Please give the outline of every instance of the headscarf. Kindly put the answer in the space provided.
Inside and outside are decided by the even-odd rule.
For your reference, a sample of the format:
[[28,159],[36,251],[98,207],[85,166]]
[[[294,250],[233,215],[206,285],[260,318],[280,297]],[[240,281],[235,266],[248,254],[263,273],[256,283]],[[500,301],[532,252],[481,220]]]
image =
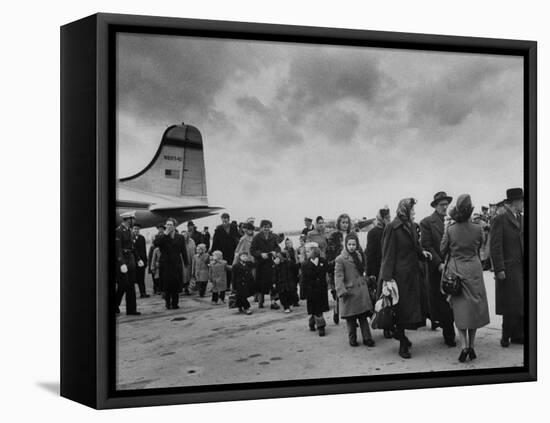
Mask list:
[[399,219],[405,223],[411,222],[411,218],[410,214],[412,209],[416,203],[416,200],[413,198],[406,198],[399,201],[397,209],[396,214]]
[[[364,273],[364,266],[362,261],[358,252],[359,244],[359,240],[357,236],[354,232],[352,232],[346,236],[345,243],[345,248],[348,254],[351,256],[358,271],[361,275]],[[348,240],[350,240],[351,239],[355,239],[357,248],[356,249],[353,253],[348,250]]]
[[461,194],[457,199],[456,204],[450,211],[449,216],[458,223],[467,221],[471,216],[474,209],[472,203],[471,198],[469,194]]

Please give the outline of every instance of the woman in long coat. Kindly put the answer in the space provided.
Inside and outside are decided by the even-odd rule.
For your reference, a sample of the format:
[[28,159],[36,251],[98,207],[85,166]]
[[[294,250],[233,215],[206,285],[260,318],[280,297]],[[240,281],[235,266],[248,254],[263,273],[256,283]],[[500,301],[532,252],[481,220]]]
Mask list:
[[190,282],[192,278],[192,259],[196,252],[196,245],[193,239],[187,231],[182,231],[182,235],[185,240],[187,251],[187,257],[190,259],[188,264],[183,263],[183,281],[184,295],[190,295],[189,288]]
[[326,323],[322,313],[329,310],[327,284],[327,260],[321,257],[321,251],[316,243],[306,243],[306,254],[307,260],[301,265],[303,288],[307,306],[307,312],[310,316],[309,321],[309,327],[311,331],[316,331],[316,325],[319,332],[319,336],[324,336]]
[[414,207],[416,200],[412,198],[407,198],[399,201],[395,219],[384,229],[382,251],[382,262],[380,272],[380,281],[388,281],[395,280],[398,286],[399,300],[396,306],[397,315],[395,337],[400,342],[399,355],[403,358],[411,358],[409,348],[413,345],[405,335],[405,329],[414,330],[425,325],[425,312],[422,308],[424,292],[420,274],[420,260],[424,260],[432,255],[422,250],[419,240],[419,235],[414,222]]
[[444,233],[441,244],[441,252],[444,257],[449,253],[448,264],[448,271],[461,279],[461,292],[456,296],[451,296],[450,300],[456,326],[458,330],[462,345],[462,350],[458,360],[464,362],[468,357],[475,360],[474,342],[477,328],[483,327],[489,323],[489,316],[487,298],[483,277],[483,272],[479,252],[482,245],[484,235],[481,226],[470,221],[470,217],[474,208],[469,194],[463,194],[457,198],[456,206],[451,210],[450,215],[454,222],[447,227]]
[[363,339],[363,344],[370,347],[374,346],[367,318],[368,314],[372,312],[373,308],[366,279],[364,275],[365,269],[363,256],[357,249],[359,242],[358,236],[352,233],[347,236],[345,240],[345,248],[335,261],[335,270],[334,274],[335,286],[337,295],[341,302],[340,309],[340,316],[346,320],[347,325],[349,342],[351,346],[358,346],[356,333],[357,323],[358,321]]

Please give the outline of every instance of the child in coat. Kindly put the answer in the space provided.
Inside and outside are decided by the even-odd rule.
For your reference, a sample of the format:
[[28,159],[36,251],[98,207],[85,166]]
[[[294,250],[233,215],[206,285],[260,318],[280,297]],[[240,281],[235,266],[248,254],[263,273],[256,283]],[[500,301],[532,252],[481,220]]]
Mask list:
[[280,301],[285,313],[290,313],[291,309],[291,305],[293,305],[295,301],[296,287],[296,283],[294,275],[294,263],[290,260],[287,251],[283,251],[277,253],[274,259],[274,273],[273,271],[275,288],[279,296]]
[[152,252],[151,260],[149,264],[150,272],[152,276],[153,280],[153,290],[156,295],[162,293],[162,290],[160,282],[160,257],[161,255],[159,247],[155,247]]
[[309,327],[311,331],[315,331],[317,327],[320,336],[325,336],[325,330],[326,322],[323,316],[323,312],[328,311],[329,307],[328,301],[327,270],[328,266],[326,260],[321,257],[321,251],[316,243],[313,242],[306,244],[306,252],[307,260],[303,263],[302,268],[304,295],[306,299],[307,308],[307,312],[310,316],[309,321]]
[[212,255],[209,266],[209,279],[212,284],[212,304],[218,304],[218,300],[225,304],[225,292],[227,288],[227,270],[231,270],[231,266],[228,266],[226,261],[223,258],[223,252],[217,250],[212,253]]
[[252,313],[250,309],[250,305],[248,298],[253,291],[254,279],[252,262],[250,264],[249,255],[246,251],[242,251],[238,257],[238,261],[232,268],[232,284],[236,297],[236,304],[240,312],[243,312],[248,315]]
[[209,277],[209,271],[208,266],[210,259],[210,257],[206,251],[206,245],[202,243],[196,247],[196,253],[193,258],[192,269],[192,277],[199,291],[199,296],[204,298]]

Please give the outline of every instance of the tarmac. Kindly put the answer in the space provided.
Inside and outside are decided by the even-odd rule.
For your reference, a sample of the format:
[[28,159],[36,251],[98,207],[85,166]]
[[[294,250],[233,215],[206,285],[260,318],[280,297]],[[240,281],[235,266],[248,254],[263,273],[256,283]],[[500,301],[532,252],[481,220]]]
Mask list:
[[391,374],[497,368],[523,366],[523,345],[512,345],[508,349],[500,346],[501,317],[494,314],[494,281],[492,272],[485,272],[484,277],[489,300],[490,324],[478,330],[475,347],[478,358],[464,363],[459,363],[460,345],[457,335],[457,347],[448,347],[443,342],[441,329],[432,332],[428,319],[428,325],[416,331],[407,331],[407,335],[413,344],[410,359],[402,359],[398,354],[398,341],[391,339],[385,339],[381,330],[372,330],[375,347],[362,346],[359,329],[358,336],[359,348],[348,345],[345,321],[341,319],[339,325],[334,324],[332,310],[324,314],[327,321],[326,337],[319,337],[317,333],[309,331],[305,300],[288,315],[281,310],[270,310],[268,300],[264,309],[258,309],[258,304],[251,301],[253,314],[246,315],[229,308],[227,304],[212,305],[209,294],[200,299],[197,294],[180,297],[180,310],[166,310],[161,296],[152,294],[152,284],[149,278],[146,283],[150,298],[138,299],[138,309],[142,316],[125,316],[124,301],[117,319],[117,389],[124,390],[223,384],[234,383]]

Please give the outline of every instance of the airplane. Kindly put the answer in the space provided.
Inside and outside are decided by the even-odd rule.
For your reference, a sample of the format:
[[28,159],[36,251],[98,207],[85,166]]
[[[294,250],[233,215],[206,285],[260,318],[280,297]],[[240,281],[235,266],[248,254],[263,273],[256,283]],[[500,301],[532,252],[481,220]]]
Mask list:
[[202,135],[195,126],[183,124],[169,126],[165,131],[158,148],[154,156],[148,165],[136,174],[118,179],[116,191],[116,208],[117,226],[122,219],[121,214],[129,212],[135,214],[135,221],[141,224],[143,228],[154,227],[168,218],[173,216],[179,223],[216,214],[224,207],[209,206],[208,202],[205,172]]

